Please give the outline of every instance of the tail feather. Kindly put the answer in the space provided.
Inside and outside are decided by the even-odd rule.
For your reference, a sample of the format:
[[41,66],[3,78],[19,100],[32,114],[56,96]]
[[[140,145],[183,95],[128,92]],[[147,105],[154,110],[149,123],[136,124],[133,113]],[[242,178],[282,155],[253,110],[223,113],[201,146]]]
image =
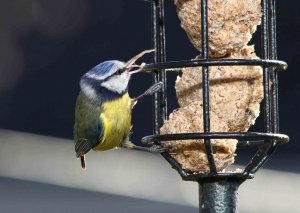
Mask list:
[[86,167],[86,164],[85,155],[81,155],[83,156],[80,156],[81,165],[82,169],[84,169],[85,171]]
[[80,158],[81,165],[82,169],[86,169],[86,167],[85,154],[90,151],[93,147],[93,145],[86,139],[80,138],[82,139],[77,139],[75,143],[75,150],[77,158]]

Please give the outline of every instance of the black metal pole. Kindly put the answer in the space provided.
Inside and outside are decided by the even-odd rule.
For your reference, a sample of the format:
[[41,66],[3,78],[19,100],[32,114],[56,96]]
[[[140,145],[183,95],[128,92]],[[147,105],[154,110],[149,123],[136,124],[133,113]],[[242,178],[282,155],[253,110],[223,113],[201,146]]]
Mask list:
[[217,180],[209,182],[199,182],[199,213],[233,213],[237,212],[237,194],[238,188],[242,181],[238,179],[233,179],[229,180]]
[[[153,0],[151,5],[152,17],[152,23],[153,45],[155,50],[154,59],[154,63],[162,62],[166,61],[165,29],[164,16],[164,0]],[[163,82],[163,86],[162,90],[157,93],[153,94],[153,115],[154,113],[153,123],[154,133],[159,135],[159,130],[163,123],[166,118],[167,120],[167,104],[166,89],[167,91],[166,84],[166,71],[163,69],[158,69],[153,76],[153,83]]]
[[[205,133],[209,133],[210,131],[210,111],[209,90],[209,70],[208,66],[203,66],[202,69],[202,78],[203,86],[202,84],[203,98],[203,128]],[[201,14],[201,21],[202,41],[201,39],[202,45],[202,56],[204,60],[208,60],[208,13],[207,0],[203,0],[200,2]],[[211,143],[210,139],[205,139],[204,142],[206,152],[210,170],[210,174],[217,175],[217,171],[214,159]]]
[[[159,39],[158,33],[157,12],[157,1],[152,1],[151,5],[152,19],[152,37],[154,49],[156,50],[154,57],[154,62],[157,63],[159,59],[157,56],[157,51],[159,43],[158,39]],[[159,94],[157,93],[156,92],[153,96],[153,102],[152,104],[153,108],[152,112],[153,116],[153,122],[152,120],[153,126],[153,133],[155,134],[159,134],[159,120],[161,116],[159,107],[160,105],[160,99],[158,98]],[[153,84],[158,83],[159,81],[159,71],[158,73],[156,69],[154,76],[153,74]]]

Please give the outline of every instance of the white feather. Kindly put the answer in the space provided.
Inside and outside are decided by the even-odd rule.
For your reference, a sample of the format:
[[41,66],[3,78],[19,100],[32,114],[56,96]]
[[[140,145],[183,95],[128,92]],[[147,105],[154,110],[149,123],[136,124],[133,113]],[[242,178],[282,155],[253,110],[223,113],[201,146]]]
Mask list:
[[97,94],[94,88],[90,87],[92,86],[86,83],[81,82],[80,85],[81,89],[84,93],[85,95],[91,99],[95,99],[97,98]]

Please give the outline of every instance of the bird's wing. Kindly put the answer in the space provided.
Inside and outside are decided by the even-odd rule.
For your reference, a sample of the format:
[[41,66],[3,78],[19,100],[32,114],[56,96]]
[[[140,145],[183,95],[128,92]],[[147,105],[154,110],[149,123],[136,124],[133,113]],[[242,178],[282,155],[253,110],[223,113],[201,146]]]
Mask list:
[[75,148],[76,156],[78,157],[82,156],[88,152],[92,147],[91,144],[88,139],[82,138],[80,138],[75,141]]
[[80,136],[75,139],[75,148],[76,156],[78,157],[82,156],[88,152],[93,148],[99,144],[99,142],[101,142],[103,135],[103,131],[102,122],[98,120],[92,125],[90,125],[90,127],[91,129],[86,132],[88,133],[83,134],[80,138]]
[[74,136],[75,146],[75,150],[77,157],[83,156],[85,154],[90,150],[99,144],[102,139],[103,135],[103,126],[101,121],[99,118],[101,112],[101,108],[98,103],[91,102],[86,98],[84,94],[80,93],[77,100],[75,114]]

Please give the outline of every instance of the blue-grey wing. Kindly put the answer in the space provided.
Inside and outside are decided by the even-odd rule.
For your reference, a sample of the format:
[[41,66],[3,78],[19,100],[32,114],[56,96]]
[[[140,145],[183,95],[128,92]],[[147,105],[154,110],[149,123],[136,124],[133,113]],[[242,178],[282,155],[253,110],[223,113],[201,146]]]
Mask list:
[[80,93],[77,99],[75,113],[74,137],[75,145],[75,150],[77,157],[82,156],[99,144],[102,139],[103,135],[103,127],[102,123],[100,119],[101,108],[101,104],[99,102],[95,102],[90,100],[82,93]]

